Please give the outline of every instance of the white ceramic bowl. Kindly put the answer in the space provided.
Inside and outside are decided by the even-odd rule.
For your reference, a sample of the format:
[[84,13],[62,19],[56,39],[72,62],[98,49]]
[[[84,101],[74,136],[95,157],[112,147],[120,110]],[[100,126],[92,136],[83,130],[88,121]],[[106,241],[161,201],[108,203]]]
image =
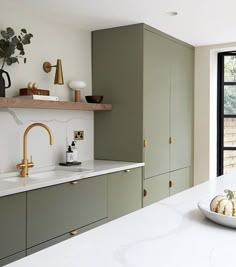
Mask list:
[[205,200],[207,201],[202,201],[198,202],[198,207],[203,214],[209,219],[214,222],[218,224],[233,228],[236,228],[236,217],[219,214],[210,210],[210,204],[211,200]]

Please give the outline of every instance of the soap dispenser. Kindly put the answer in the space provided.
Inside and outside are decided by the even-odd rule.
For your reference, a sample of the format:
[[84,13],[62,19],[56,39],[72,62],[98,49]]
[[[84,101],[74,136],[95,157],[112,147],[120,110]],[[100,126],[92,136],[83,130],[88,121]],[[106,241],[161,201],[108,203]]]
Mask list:
[[75,141],[72,141],[71,147],[73,152],[73,156],[74,162],[78,162],[78,153],[75,143]]
[[66,163],[73,163],[74,159],[73,154],[73,150],[72,152],[71,146],[69,146],[67,151],[66,152]]

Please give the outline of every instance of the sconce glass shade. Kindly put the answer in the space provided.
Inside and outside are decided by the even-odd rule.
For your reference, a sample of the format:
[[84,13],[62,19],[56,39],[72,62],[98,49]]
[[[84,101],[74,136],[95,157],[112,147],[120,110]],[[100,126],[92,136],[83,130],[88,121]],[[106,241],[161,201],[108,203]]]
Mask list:
[[76,81],[72,81],[69,83],[69,87],[73,90],[78,90],[82,89],[86,87],[86,83],[84,81],[78,80],[74,80]]
[[56,69],[54,83],[55,84],[63,85],[64,83],[62,67],[61,61],[59,58],[56,65],[52,66],[50,62],[46,62],[43,64],[43,68],[46,73],[49,73],[51,71],[52,67],[56,67]]

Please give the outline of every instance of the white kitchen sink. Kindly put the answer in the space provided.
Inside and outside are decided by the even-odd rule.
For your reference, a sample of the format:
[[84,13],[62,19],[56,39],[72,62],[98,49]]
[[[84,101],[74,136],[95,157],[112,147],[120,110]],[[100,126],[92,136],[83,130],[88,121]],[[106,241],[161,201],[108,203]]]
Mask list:
[[27,177],[19,177],[21,176],[15,177],[10,177],[2,179],[3,181],[8,182],[19,182],[28,181],[28,182],[36,180],[52,180],[56,179],[67,178],[75,176],[79,173],[82,174],[83,172],[87,172],[91,170],[89,169],[79,167],[73,168],[72,168],[69,170],[68,170],[63,167],[53,167],[53,168],[46,170],[38,172],[33,172],[32,169],[29,169],[29,176]]

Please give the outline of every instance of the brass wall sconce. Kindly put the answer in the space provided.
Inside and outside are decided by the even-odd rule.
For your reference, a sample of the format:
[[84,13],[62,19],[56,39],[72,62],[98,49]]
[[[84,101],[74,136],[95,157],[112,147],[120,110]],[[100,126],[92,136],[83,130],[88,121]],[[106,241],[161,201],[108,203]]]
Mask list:
[[46,73],[49,73],[53,67],[56,67],[56,69],[54,83],[55,84],[63,85],[64,83],[62,68],[61,60],[59,58],[57,61],[57,64],[52,66],[51,63],[47,62],[46,61],[43,65],[43,68]]

